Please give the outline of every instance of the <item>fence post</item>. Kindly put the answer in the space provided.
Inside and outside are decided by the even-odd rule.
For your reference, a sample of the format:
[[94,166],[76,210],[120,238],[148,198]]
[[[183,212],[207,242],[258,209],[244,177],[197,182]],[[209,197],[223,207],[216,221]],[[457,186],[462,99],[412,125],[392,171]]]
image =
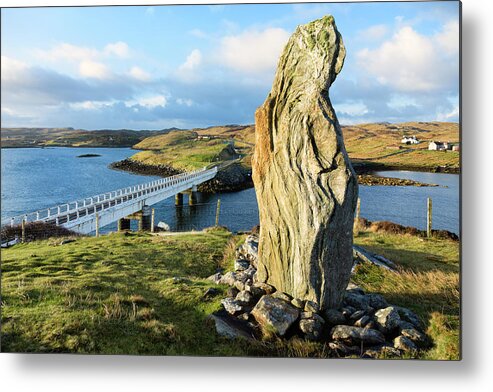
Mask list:
[[21,227],[21,242],[24,243],[25,241],[25,225],[26,221],[24,217],[22,220]]
[[220,207],[220,199],[218,199],[217,202],[216,215],[215,222],[215,226],[218,226],[219,221]]
[[355,236],[359,235],[359,226],[360,210],[360,206],[361,202],[359,197],[358,196],[357,202],[355,215],[353,227],[353,232]]
[[95,215],[95,226],[96,224],[95,232],[96,232],[95,236],[98,237],[99,237],[99,215],[97,212]]
[[430,238],[432,237],[432,200],[431,198],[427,198],[427,237]]
[[154,233],[154,229],[155,215],[155,210],[154,207],[151,211],[151,233]]

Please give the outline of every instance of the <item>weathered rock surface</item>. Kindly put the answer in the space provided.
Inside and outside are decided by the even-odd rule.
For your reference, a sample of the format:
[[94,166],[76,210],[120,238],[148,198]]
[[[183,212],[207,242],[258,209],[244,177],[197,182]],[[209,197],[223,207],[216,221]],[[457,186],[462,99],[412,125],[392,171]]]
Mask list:
[[235,271],[243,271],[249,268],[250,264],[247,260],[241,259],[239,259],[235,261],[234,266]]
[[224,308],[229,314],[233,315],[243,311],[243,308],[239,302],[234,299],[228,297],[228,298],[223,299],[221,302]]
[[275,298],[269,295],[264,295],[259,301],[253,309],[251,313],[263,329],[272,331],[278,335],[283,336],[289,328],[297,319],[299,315],[299,310],[290,304],[278,298]]
[[333,328],[331,332],[332,339],[337,341],[341,341],[346,344],[353,345],[357,345],[362,344],[368,346],[382,344],[385,342],[385,338],[383,334],[377,330],[367,329],[362,328],[353,326],[342,325],[338,325]]
[[209,276],[207,279],[215,283],[215,284],[219,284],[221,280],[222,276],[222,274],[220,273],[216,273],[216,274]]
[[252,303],[254,298],[252,294],[248,291],[243,290],[238,293],[235,299],[240,305],[248,305]]
[[387,302],[384,297],[378,294],[369,294],[365,296],[368,298],[370,306],[375,309],[380,309],[385,308],[389,306]]
[[423,347],[427,347],[429,345],[429,341],[426,335],[412,328],[408,328],[410,329],[404,329],[401,331],[401,335],[411,340],[417,346],[423,348]]
[[276,291],[274,287],[268,284],[259,282],[257,282],[252,285],[252,289],[262,290],[264,294],[271,294]]
[[369,349],[364,352],[363,357],[372,358],[390,358],[397,357],[401,356],[401,352],[397,349],[393,347],[384,345],[384,346]]
[[375,314],[375,318],[377,323],[383,330],[387,331],[391,331],[395,329],[399,326],[400,317],[395,307],[390,306],[386,308],[378,310]]
[[418,329],[422,332],[424,330],[424,326],[422,322],[418,316],[412,311],[409,309],[403,307],[395,306],[395,308],[399,314],[400,318],[412,324]]
[[348,291],[344,294],[343,303],[344,305],[353,307],[360,310],[365,310],[370,306],[370,302],[369,298],[365,295],[362,295],[354,292]]
[[318,318],[310,318],[308,319],[304,319],[300,320],[299,326],[301,331],[305,334],[306,339],[315,341],[320,339],[322,334],[322,330],[323,324]]
[[220,293],[219,290],[218,290],[214,288],[208,288],[204,293],[203,298],[207,299],[215,296],[219,294]]
[[259,204],[260,230],[257,280],[273,285],[278,290],[289,294],[295,298],[314,301],[323,309],[336,308],[340,305],[344,291],[348,283],[353,263],[352,252],[352,231],[355,205],[358,193],[356,176],[346,153],[339,123],[328,97],[328,90],[342,68],[345,56],[345,48],[332,16],[328,16],[297,28],[289,40],[280,59],[271,91],[264,104],[256,110],[256,143],[253,161],[253,178]]
[[306,303],[298,298],[294,298],[291,302],[292,305],[300,309],[304,309],[305,304]]
[[344,315],[340,311],[333,309],[327,309],[324,313],[325,318],[329,325],[336,325],[343,324],[347,321]]
[[215,325],[216,330],[219,335],[225,337],[229,339],[236,339],[241,338],[249,340],[253,339],[253,334],[245,327],[240,324],[232,318],[223,315],[215,314],[209,315],[209,319],[213,321]]
[[364,327],[369,323],[371,319],[369,316],[365,315],[364,315],[354,323],[354,326],[359,327]]
[[394,339],[394,347],[397,349],[404,351],[416,351],[417,347],[414,342],[410,339],[404,336],[400,335]]
[[236,273],[232,272],[228,272],[220,278],[219,283],[228,285],[233,286],[235,281],[236,281]]

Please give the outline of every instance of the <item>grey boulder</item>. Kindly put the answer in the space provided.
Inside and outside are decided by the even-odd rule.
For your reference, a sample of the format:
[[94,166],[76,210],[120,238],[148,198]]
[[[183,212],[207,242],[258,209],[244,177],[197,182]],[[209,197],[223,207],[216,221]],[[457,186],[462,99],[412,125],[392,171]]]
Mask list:
[[281,299],[268,295],[264,295],[254,307],[251,313],[264,331],[272,331],[278,335],[283,336],[289,328],[299,317],[299,309],[286,302]]
[[332,328],[331,335],[332,339],[337,341],[341,341],[346,344],[351,345],[357,345],[362,344],[366,346],[376,345],[385,343],[385,338],[383,334],[376,330],[352,326],[343,325],[339,325]]

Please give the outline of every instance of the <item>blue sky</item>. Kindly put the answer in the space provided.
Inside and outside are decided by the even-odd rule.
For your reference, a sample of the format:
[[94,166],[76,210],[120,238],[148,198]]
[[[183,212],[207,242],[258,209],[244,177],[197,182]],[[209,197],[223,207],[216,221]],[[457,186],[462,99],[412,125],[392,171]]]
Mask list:
[[451,2],[274,4],[199,6],[68,7],[56,8],[2,9],[1,62],[2,100],[1,104],[2,126],[46,127],[158,129],[173,127],[189,128],[223,124],[248,124],[254,122],[254,111],[264,100],[270,89],[279,55],[295,27],[330,13],[334,16],[347,50],[345,66],[329,92],[341,124],[353,124],[382,121],[459,121],[459,3]]

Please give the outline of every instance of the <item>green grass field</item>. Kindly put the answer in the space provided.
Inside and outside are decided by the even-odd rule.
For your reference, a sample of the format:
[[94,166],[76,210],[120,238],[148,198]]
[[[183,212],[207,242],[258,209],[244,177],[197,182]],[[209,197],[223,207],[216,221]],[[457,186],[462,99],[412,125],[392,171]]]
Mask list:
[[216,160],[218,155],[226,147],[223,141],[185,141],[176,145],[171,145],[166,148],[158,150],[148,150],[139,152],[131,157],[131,159],[148,165],[167,165],[179,170],[189,171],[198,169],[208,165]]
[[[326,357],[328,350],[324,343],[306,342],[296,338],[287,342],[277,339],[253,344],[240,341],[231,342],[217,336],[213,327],[206,319],[207,315],[218,309],[226,287],[215,285],[204,278],[215,272],[217,267],[231,268],[235,248],[244,238],[217,228],[204,233],[175,235],[162,237],[136,233],[128,234],[115,233],[97,238],[78,238],[75,242],[59,245],[60,238],[17,245],[2,251],[2,326],[1,347],[3,352],[53,352],[164,355],[266,356]],[[420,355],[423,359],[457,359],[459,354],[459,286],[458,243],[444,240],[425,240],[412,236],[361,232],[354,241],[399,263],[401,274],[391,273],[369,265],[360,265],[352,280],[369,292],[382,293],[390,302],[414,309],[425,321],[436,346]],[[217,297],[205,300],[202,296],[208,287],[216,287],[221,291]]]

